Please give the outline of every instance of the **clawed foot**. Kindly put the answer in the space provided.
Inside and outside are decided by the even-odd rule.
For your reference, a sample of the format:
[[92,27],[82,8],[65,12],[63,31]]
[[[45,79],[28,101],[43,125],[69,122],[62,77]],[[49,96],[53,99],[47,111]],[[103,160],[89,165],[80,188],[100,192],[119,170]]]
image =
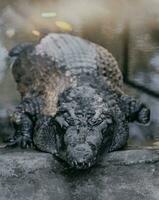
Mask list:
[[149,122],[150,120],[150,110],[145,104],[140,102],[133,98],[129,96],[122,96],[123,110],[125,111],[127,119],[129,122],[133,122],[136,121],[142,124],[145,124]]
[[32,148],[33,147],[32,138],[31,140],[30,136],[26,135],[21,135],[23,136],[13,137],[13,138],[9,140],[8,145],[7,143],[6,147],[17,147],[18,146],[25,149],[28,148]]
[[17,109],[13,114],[12,113],[11,120],[12,124],[15,129],[15,133],[13,137],[13,138],[10,139],[8,145],[7,143],[7,147],[16,147],[18,146],[22,148],[27,148],[32,147],[32,135],[33,125],[32,121],[29,117],[29,116],[23,113],[22,111],[18,110],[18,106]]

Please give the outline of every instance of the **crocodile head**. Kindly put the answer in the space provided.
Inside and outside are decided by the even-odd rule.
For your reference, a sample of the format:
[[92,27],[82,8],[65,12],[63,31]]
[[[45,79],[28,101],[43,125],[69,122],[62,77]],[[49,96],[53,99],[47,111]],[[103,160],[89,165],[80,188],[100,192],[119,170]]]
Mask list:
[[57,156],[66,161],[72,167],[78,169],[85,169],[93,166],[96,162],[98,154],[101,151],[102,147],[106,147],[110,146],[112,139],[112,117],[108,109],[107,105],[100,96],[96,93],[95,89],[87,86],[83,86],[68,90],[61,95],[59,102],[59,110],[56,115],[55,119],[58,124],[56,131],[56,144]]

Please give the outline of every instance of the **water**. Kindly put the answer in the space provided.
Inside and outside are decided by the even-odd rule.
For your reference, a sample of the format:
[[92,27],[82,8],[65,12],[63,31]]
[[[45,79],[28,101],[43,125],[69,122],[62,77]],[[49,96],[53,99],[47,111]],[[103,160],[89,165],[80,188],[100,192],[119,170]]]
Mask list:
[[[16,86],[11,75],[11,70],[5,61],[6,56],[6,52],[19,42],[28,41],[37,41],[44,35],[49,32],[70,32],[102,45],[108,49],[116,58],[122,70],[124,57],[123,53],[124,35],[124,29],[127,22],[130,28],[129,59],[129,71],[130,79],[139,84],[143,85],[152,90],[159,92],[159,8],[159,1],[155,0],[136,0],[132,1],[128,0],[88,0],[84,1],[70,0],[53,0],[55,1],[47,0],[44,2],[41,0],[30,0],[16,1],[2,0],[0,3],[0,57],[0,117],[3,117],[7,115],[7,110],[12,109],[16,105],[19,100],[19,95],[16,90]],[[148,104],[151,109],[152,117],[150,125],[146,127],[136,124],[130,125],[130,145],[136,145],[139,147],[143,145],[158,148],[153,143],[158,141],[159,135],[158,131],[159,129],[159,100],[140,91],[135,90],[130,87],[126,87],[127,93],[136,96],[144,102]],[[48,15],[47,12],[52,12],[51,17],[42,17]]]

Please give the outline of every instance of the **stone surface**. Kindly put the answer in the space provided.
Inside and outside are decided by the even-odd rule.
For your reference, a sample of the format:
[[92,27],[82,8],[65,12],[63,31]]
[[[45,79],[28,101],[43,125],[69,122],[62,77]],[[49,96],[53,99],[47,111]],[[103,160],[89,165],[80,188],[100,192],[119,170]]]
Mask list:
[[159,200],[159,151],[155,150],[128,150],[115,152],[105,155],[101,161],[100,159],[96,167],[85,171],[73,171],[67,168],[65,164],[58,161],[49,154],[35,151],[24,151],[17,149],[11,150],[0,149],[0,200],[84,200],[128,200]]

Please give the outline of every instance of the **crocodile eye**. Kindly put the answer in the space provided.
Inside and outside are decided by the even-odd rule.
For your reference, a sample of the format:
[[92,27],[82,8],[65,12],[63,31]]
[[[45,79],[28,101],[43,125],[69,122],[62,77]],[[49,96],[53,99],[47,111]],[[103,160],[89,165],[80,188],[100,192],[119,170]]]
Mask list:
[[106,120],[107,124],[112,124],[113,122],[112,118],[109,116],[110,117],[106,117]]
[[98,125],[102,123],[104,119],[101,117],[99,117],[96,122],[96,125]]
[[73,125],[74,124],[74,120],[68,112],[64,112],[63,115],[64,120],[65,120],[68,125]]
[[75,123],[74,119],[70,116],[65,119],[68,124],[70,125],[74,125]]
[[102,123],[104,119],[100,117],[96,118],[93,118],[91,121],[91,125],[95,126],[101,124]]
[[74,119],[69,112],[65,109],[60,109],[60,110],[57,115],[59,117],[56,117],[62,119],[62,123],[61,124],[62,126],[61,127],[65,129],[69,128],[67,127],[69,126],[73,126],[75,124],[75,120]]
[[107,116],[102,113],[100,116],[101,119],[105,119],[106,117]]
[[91,125],[95,125],[93,126],[99,125],[104,121],[108,124],[112,124],[112,118],[109,114],[101,113],[101,115],[97,118],[92,118],[91,123]]

